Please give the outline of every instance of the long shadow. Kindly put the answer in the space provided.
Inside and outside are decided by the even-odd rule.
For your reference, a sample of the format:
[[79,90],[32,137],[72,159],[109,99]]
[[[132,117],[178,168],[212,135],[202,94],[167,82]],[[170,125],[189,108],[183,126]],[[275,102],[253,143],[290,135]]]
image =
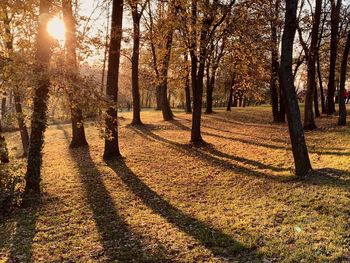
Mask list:
[[350,191],[350,172],[348,171],[338,169],[330,168],[323,168],[321,169],[317,169],[311,172],[310,175],[303,180],[302,183],[307,184],[309,184],[321,186],[330,186],[334,187],[343,188]]
[[[224,139],[228,139],[228,140],[241,142],[247,144],[269,148],[274,149],[288,150],[288,148],[286,147],[268,144],[258,142],[254,142],[254,141],[237,138],[234,138],[212,133],[206,132],[202,132],[203,135],[206,135],[220,138]],[[179,129],[187,131],[191,129],[188,126],[184,125],[178,121],[176,120],[172,120],[171,123],[179,128]],[[150,130],[156,130],[153,128],[151,129],[147,128]]]
[[[149,131],[146,126],[141,129],[134,129],[135,132],[147,139],[162,143],[173,149],[188,155],[199,158],[215,166],[235,171],[239,174],[246,176],[253,176],[259,178],[263,178],[283,183],[295,183],[300,182],[304,184],[319,185],[325,185],[343,188],[349,188],[348,181],[350,178],[350,173],[346,171],[327,168],[313,171],[307,178],[300,178],[296,176],[288,176],[288,177],[269,174],[251,169],[238,164],[233,164],[225,160],[220,159],[216,157],[225,157],[224,153],[218,151],[211,146],[199,148],[193,148],[188,145],[178,143],[164,138]],[[248,163],[257,167],[271,169],[271,167],[264,165],[260,166],[261,164],[251,160],[234,156],[236,161]],[[229,159],[230,155],[227,156]]]
[[179,209],[175,207],[165,200],[148,186],[135,174],[129,169],[123,160],[117,160],[119,161],[108,162],[108,166],[115,171],[115,172],[136,196],[137,196],[149,207],[154,211],[166,219],[172,224],[197,240],[202,245],[212,252],[216,256],[234,259],[240,252],[258,258],[253,248],[248,249],[242,244],[235,240],[230,236],[217,229],[215,229],[196,219],[184,213]]
[[[115,207],[113,200],[105,186],[100,173],[91,157],[88,147],[84,148],[74,149],[69,150],[72,159],[76,162],[86,194],[88,203],[93,213],[94,220],[97,226],[98,231],[101,237],[104,250],[103,252],[93,256],[95,260],[104,260],[102,259],[105,255],[110,263],[112,261],[121,262],[167,262],[167,260],[162,252],[149,255],[135,233],[131,232],[126,222],[118,212]],[[57,127],[64,132],[67,139],[69,140],[68,133],[63,128]]]
[[207,117],[213,119],[214,119],[219,121],[228,123],[237,124],[248,126],[257,127],[263,127],[272,129],[276,129],[276,127],[282,127],[283,124],[277,124],[255,123],[247,122],[235,120],[230,119],[216,116],[211,115]]
[[[291,151],[291,147],[282,146],[271,144],[264,143],[256,141],[248,140],[240,138],[235,138],[207,132],[202,132],[203,135],[206,135],[219,138],[240,142],[246,144],[273,149],[276,150],[287,150]],[[350,152],[338,152],[347,149],[337,148],[326,148],[324,151],[309,149],[309,152],[313,154],[324,155],[348,156],[350,156]],[[176,120],[171,121],[171,123],[176,126],[180,129],[188,131],[190,128]],[[267,139],[265,138],[259,138],[255,136],[254,137],[254,138],[261,139]],[[152,130],[156,130],[154,127]],[[201,125],[204,127],[206,126]],[[284,141],[279,141],[282,142]],[[331,151],[334,150],[336,151]]]
[[15,233],[11,241],[10,253],[8,262],[31,262],[32,254],[32,246],[34,238],[36,231],[36,227],[37,215],[39,208],[39,202],[31,207],[24,208],[18,211],[18,215],[16,215],[16,228]]
[[[276,176],[248,168],[244,166],[237,164],[233,164],[225,160],[219,158],[214,155],[223,155],[222,153],[216,150],[214,151],[212,147],[193,148],[189,145],[178,143],[167,139],[153,133],[146,126],[141,128],[132,128],[135,132],[147,139],[162,143],[166,145],[175,150],[180,151],[185,154],[195,157],[199,158],[211,164],[219,167],[228,169],[233,170],[240,174],[245,175],[249,175],[257,177],[270,179],[278,181],[285,181],[291,179],[284,177],[280,176]],[[241,157],[227,155],[226,158],[228,157],[237,161],[242,162],[248,163],[262,169],[271,169],[271,166],[262,164],[258,162]],[[275,167],[274,167],[274,169],[280,169]]]

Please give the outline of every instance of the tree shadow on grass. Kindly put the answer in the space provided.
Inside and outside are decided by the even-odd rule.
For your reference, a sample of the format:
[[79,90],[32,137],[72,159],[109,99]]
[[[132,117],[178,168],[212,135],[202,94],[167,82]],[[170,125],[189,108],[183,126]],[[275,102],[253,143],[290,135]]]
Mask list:
[[[284,150],[291,151],[291,147],[289,146],[283,146],[272,144],[264,143],[260,141],[267,138],[256,137],[254,134],[254,139],[259,139],[259,141],[250,140],[234,137],[230,137],[203,131],[202,134],[223,139],[240,142],[242,143],[260,147],[263,147],[275,150]],[[309,146],[309,153],[321,155],[325,155],[346,156],[350,156],[350,152],[343,152],[346,148],[321,148],[325,150],[319,150],[311,149]],[[180,129],[187,131],[191,130],[188,126],[184,125],[178,121],[174,120],[170,122],[176,126]],[[285,141],[279,140],[274,140],[274,141],[283,143]],[[152,130],[157,130],[154,128],[152,128]],[[201,126],[205,127],[205,124]],[[242,125],[247,125],[243,123]],[[215,128],[210,128],[213,129]]]
[[302,178],[295,176],[280,176],[251,169],[239,164],[234,164],[221,158],[231,159],[240,163],[245,163],[260,169],[268,169],[274,171],[280,171],[284,169],[268,165],[252,160],[223,153],[219,151],[209,144],[205,147],[197,148],[193,148],[188,145],[175,142],[160,136],[147,129],[147,125],[141,129],[132,129],[138,134],[149,140],[162,143],[173,149],[181,152],[190,156],[196,157],[211,164],[220,168],[228,169],[245,176],[253,176],[259,178],[263,178],[283,183],[298,183],[316,185],[325,185],[343,188],[350,188],[350,173],[344,170],[327,168],[315,170],[310,173],[308,177]]
[[37,215],[39,208],[39,202],[29,207],[18,210],[17,212],[18,214],[14,216],[16,221],[15,228],[15,233],[6,238],[11,238],[10,243],[9,241],[10,247],[10,252],[8,262],[31,262],[32,254],[32,246],[34,238],[36,231],[36,227]]
[[[155,253],[149,254],[141,242],[140,237],[129,229],[128,225],[116,209],[113,199],[106,188],[103,181],[102,176],[91,157],[88,146],[83,148],[71,149],[68,151],[78,167],[81,179],[86,195],[87,201],[93,213],[93,217],[100,235],[102,244],[104,249],[101,253],[94,255],[94,260],[102,260],[105,255],[110,263],[112,261],[121,262],[168,262],[164,257],[163,248]],[[68,134],[65,129],[58,127],[64,132],[67,139],[69,140]]]
[[317,169],[309,173],[310,174],[301,181],[304,184],[316,185],[321,186],[328,186],[340,188],[343,188],[350,191],[350,172],[348,171],[338,169],[330,168],[324,168],[320,169]]
[[196,219],[184,213],[179,209],[175,207],[165,200],[148,186],[135,174],[129,169],[123,160],[114,161],[108,162],[108,166],[116,173],[135,195],[139,197],[144,203],[155,212],[165,218],[169,222],[190,236],[194,238],[203,246],[212,252],[215,256],[233,259],[239,254],[243,253],[252,257],[257,258],[257,256],[252,248],[248,249],[242,244],[235,240],[230,236],[219,230],[215,229]]
[[212,146],[208,144],[206,147],[196,148],[192,148],[190,145],[178,143],[167,139],[155,134],[151,131],[146,126],[141,128],[132,128],[135,132],[147,139],[159,142],[164,144],[175,150],[180,151],[185,154],[195,157],[199,158],[213,165],[223,168],[232,170],[240,174],[244,175],[248,175],[257,177],[270,179],[278,181],[285,181],[290,179],[283,176],[277,176],[263,172],[258,171],[254,169],[251,169],[239,164],[233,164],[226,160],[220,159],[220,157],[233,160],[239,162],[248,164],[260,169],[267,169],[271,170],[278,171],[284,170],[284,168],[275,167],[242,157],[239,157],[223,153],[217,150]]

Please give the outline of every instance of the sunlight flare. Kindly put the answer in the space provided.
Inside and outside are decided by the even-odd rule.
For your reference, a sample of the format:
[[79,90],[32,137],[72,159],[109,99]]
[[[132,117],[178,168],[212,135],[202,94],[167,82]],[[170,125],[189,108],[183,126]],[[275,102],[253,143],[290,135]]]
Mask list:
[[60,44],[64,44],[65,40],[65,32],[66,34],[65,26],[63,20],[56,16],[49,21],[47,28],[47,30],[51,37],[52,37],[60,42]]

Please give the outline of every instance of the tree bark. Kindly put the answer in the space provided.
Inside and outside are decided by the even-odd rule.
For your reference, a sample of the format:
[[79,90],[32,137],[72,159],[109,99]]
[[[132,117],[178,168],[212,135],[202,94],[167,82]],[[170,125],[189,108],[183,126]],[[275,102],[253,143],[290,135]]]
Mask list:
[[137,5],[136,7],[132,7],[133,29],[133,43],[132,66],[132,86],[133,108],[133,114],[132,125],[142,125],[141,117],[140,115],[141,109],[140,102],[139,79],[139,64],[140,42],[140,18],[141,18],[137,10]]
[[37,41],[36,58],[35,72],[37,76],[37,82],[34,94],[33,111],[31,126],[31,133],[28,153],[27,170],[25,178],[26,183],[25,192],[25,196],[30,198],[36,195],[40,194],[41,168],[42,162],[42,151],[44,140],[44,133],[46,129],[47,121],[47,115],[50,81],[48,69],[50,60],[50,38],[46,30],[49,17],[46,15],[49,13],[50,1],[48,0],[40,0],[40,9],[39,13],[41,18],[39,21]]
[[329,76],[328,80],[327,99],[327,115],[331,115],[335,113],[335,106],[334,97],[336,88],[335,81],[335,75],[337,55],[338,44],[339,26],[339,20],[341,4],[342,0],[331,0],[331,32],[330,53],[330,57]]
[[284,93],[288,123],[289,130],[291,141],[296,173],[297,176],[305,176],[312,169],[309,158],[300,116],[300,112],[297,99],[296,93],[294,88],[292,68],[293,50],[293,45],[296,29],[296,24],[297,0],[286,1],[286,9],[284,30],[282,40],[282,45],[281,64],[280,69],[283,85],[282,85]]
[[108,61],[107,82],[106,93],[109,100],[110,104],[107,110],[106,125],[106,133],[104,153],[103,158],[107,160],[115,158],[119,158],[121,154],[120,154],[118,138],[118,113],[117,109],[118,101],[118,83],[119,75],[120,53],[122,35],[123,5],[123,0],[113,0],[112,7],[111,31],[111,35]]
[[338,125],[342,126],[346,125],[346,117],[347,113],[346,108],[344,95],[343,95],[345,90],[345,86],[347,71],[348,60],[350,48],[350,30],[347,34],[346,42],[343,54],[341,66],[340,79],[339,103],[339,114]]

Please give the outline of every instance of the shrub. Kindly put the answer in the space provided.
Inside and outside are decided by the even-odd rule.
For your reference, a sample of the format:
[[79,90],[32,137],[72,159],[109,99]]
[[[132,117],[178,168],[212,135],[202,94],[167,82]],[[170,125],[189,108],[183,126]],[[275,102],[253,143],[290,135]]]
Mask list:
[[14,208],[18,206],[20,200],[22,189],[23,178],[21,175],[21,169],[22,165],[18,163],[14,164],[8,164],[4,165],[4,164],[0,165],[0,216],[11,212]]

